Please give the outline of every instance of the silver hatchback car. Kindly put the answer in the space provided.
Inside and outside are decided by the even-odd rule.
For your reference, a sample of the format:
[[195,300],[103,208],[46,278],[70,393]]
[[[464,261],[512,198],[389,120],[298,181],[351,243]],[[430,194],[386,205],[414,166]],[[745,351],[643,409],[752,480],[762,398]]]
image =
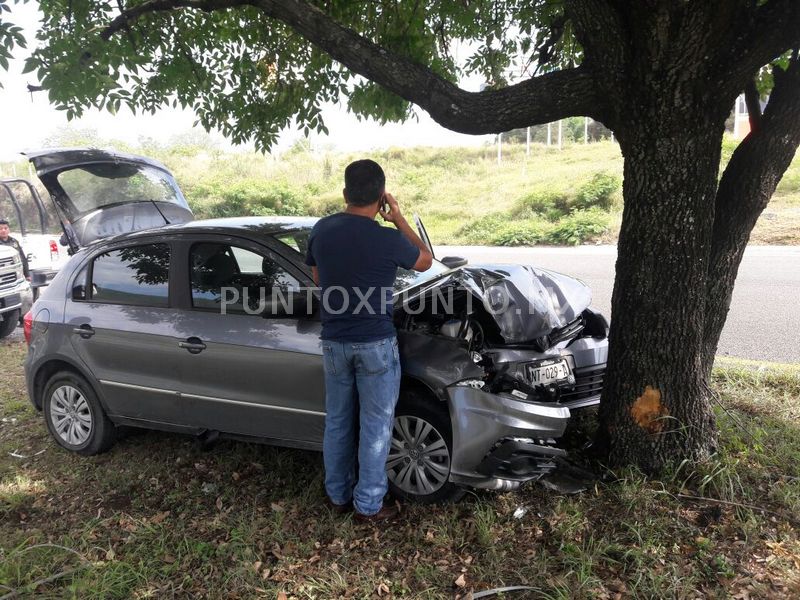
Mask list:
[[[40,153],[31,158],[61,214],[74,255],[36,302],[24,322],[30,349],[25,364],[28,393],[58,445],[86,456],[110,449],[119,424],[205,436],[224,436],[314,450],[321,449],[325,413],[318,305],[320,298],[303,259],[314,218],[258,217],[195,221],[175,181],[163,165],[141,157],[89,150]],[[394,308],[403,376],[387,470],[393,493],[422,502],[457,498],[465,488],[511,489],[552,472],[565,452],[558,444],[575,412],[598,404],[608,348],[606,319],[590,308],[591,291],[575,279],[526,265],[467,265],[465,260],[447,256],[426,272],[398,271]]]

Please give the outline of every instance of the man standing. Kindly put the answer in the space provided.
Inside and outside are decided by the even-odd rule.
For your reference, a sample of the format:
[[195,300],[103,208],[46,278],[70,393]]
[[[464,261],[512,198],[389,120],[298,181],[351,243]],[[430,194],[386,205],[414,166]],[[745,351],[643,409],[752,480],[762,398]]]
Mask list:
[[26,279],[29,279],[29,268],[27,258],[21,246],[17,240],[10,236],[10,229],[8,220],[4,218],[0,218],[0,244],[10,246],[19,252],[22,264],[24,275]]
[[[345,211],[324,218],[317,222],[310,235],[306,263],[312,267],[315,283],[322,287],[322,342],[326,391],[326,416],[323,449],[326,494],[334,510],[347,511],[352,501],[356,519],[362,521],[383,520],[395,516],[396,509],[382,504],[388,485],[385,469],[400,381],[400,363],[395,329],[392,320],[392,293],[398,267],[425,271],[432,265],[432,255],[401,214],[397,201],[385,191],[385,175],[380,166],[372,160],[358,160],[345,169]],[[377,213],[397,228],[382,227],[375,219]],[[356,448],[356,417],[361,428]],[[358,474],[355,473],[356,450],[358,454]]]

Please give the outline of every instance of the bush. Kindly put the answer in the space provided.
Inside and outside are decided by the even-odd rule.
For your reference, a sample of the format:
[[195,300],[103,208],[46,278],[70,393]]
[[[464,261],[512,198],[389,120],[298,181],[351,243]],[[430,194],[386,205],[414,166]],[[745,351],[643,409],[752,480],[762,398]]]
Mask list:
[[554,244],[576,245],[594,239],[608,232],[610,224],[610,215],[595,206],[589,209],[576,211],[563,219],[548,232],[545,241]]
[[490,241],[493,245],[508,246],[526,246],[539,244],[546,240],[548,236],[548,229],[553,226],[539,220],[531,219],[527,220],[508,222],[503,225],[494,235]]
[[205,217],[215,218],[220,217],[282,215],[299,215],[306,214],[306,206],[294,190],[283,184],[277,184],[270,182],[249,180],[235,183],[216,189],[216,201],[212,200],[211,204],[202,204],[198,207]]
[[567,193],[554,190],[536,190],[516,201],[513,212],[516,216],[525,217],[530,217],[536,215],[544,215],[547,219],[552,221],[556,220],[570,212],[571,199]]
[[594,207],[598,207],[605,210],[609,210],[612,206],[615,194],[620,187],[620,181],[618,177],[610,174],[601,172],[594,175],[590,181],[584,184],[579,188],[575,197],[574,207],[578,209],[588,209]]
[[484,245],[489,244],[498,231],[513,218],[503,213],[492,213],[473,220],[459,228],[455,233],[455,238],[460,242],[466,244],[473,244]]
[[310,200],[307,209],[309,215],[321,217],[336,213],[344,209],[344,199],[341,192],[336,192],[319,196]]

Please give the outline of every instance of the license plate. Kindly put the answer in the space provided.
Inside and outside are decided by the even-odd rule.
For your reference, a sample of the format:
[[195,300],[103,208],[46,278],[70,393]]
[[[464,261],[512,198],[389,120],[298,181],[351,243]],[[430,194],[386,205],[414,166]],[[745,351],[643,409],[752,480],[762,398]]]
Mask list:
[[532,365],[528,366],[528,376],[530,381],[533,385],[548,384],[554,382],[562,381],[568,379],[570,372],[567,362],[563,359],[550,364],[544,365]]

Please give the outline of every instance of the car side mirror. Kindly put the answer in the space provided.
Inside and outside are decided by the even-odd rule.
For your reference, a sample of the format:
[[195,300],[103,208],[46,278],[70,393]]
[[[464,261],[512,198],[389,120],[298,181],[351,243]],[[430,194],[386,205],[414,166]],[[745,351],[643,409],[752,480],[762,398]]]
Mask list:
[[441,259],[442,263],[449,268],[456,268],[468,264],[468,259],[463,257],[453,256],[446,256]]

